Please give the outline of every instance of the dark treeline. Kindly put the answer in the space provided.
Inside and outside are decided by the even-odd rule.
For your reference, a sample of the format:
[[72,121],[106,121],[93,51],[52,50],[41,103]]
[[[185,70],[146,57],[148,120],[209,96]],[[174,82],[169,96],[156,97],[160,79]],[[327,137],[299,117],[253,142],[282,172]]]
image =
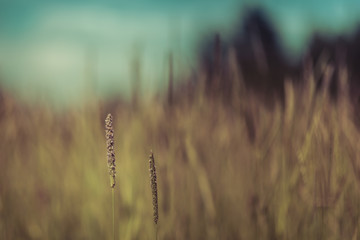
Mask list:
[[291,61],[281,45],[279,37],[267,15],[262,9],[251,9],[241,20],[237,27],[237,31],[229,39],[225,40],[218,34],[214,33],[211,38],[205,38],[199,50],[199,65],[202,72],[205,76],[205,82],[207,93],[220,94],[226,98],[233,89],[233,75],[230,62],[234,62],[247,89],[268,100],[283,99],[284,93],[283,87],[285,79],[289,79],[300,84],[309,73],[313,74],[317,87],[320,88],[327,68],[331,68],[330,87],[332,99],[336,100],[337,86],[337,79],[340,67],[347,70],[350,87],[350,96],[353,101],[359,102],[360,90],[360,28],[347,38],[341,35],[329,37],[318,34],[314,34],[307,49],[297,61]]

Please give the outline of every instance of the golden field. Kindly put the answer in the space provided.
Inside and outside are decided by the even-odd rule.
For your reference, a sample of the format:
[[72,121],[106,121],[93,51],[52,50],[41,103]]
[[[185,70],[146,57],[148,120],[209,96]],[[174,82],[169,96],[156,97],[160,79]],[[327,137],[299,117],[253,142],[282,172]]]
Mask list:
[[233,94],[230,101],[225,102],[206,93],[203,87],[196,87],[191,98],[185,93],[170,105],[160,97],[145,101],[140,100],[136,108],[126,103],[119,104],[97,101],[83,105],[60,110],[53,110],[50,104],[26,104],[4,92],[1,99],[0,130],[0,239],[112,239],[112,227],[111,191],[107,167],[104,122],[107,113],[112,112],[114,119],[116,167],[115,206],[116,239],[154,239],[154,227],[152,219],[152,198],[150,185],[148,155],[153,150],[157,167],[159,207],[158,239],[348,239],[360,239],[359,227],[360,205],[360,133],[355,123],[355,110],[349,99],[346,70],[341,68],[336,78],[339,83],[339,95],[336,101],[330,99],[326,78],[319,90],[315,88],[315,77],[310,73],[300,85],[288,80],[284,83],[285,101],[276,100],[271,107],[267,106],[241,82],[240,78],[234,77],[233,88],[243,94]]

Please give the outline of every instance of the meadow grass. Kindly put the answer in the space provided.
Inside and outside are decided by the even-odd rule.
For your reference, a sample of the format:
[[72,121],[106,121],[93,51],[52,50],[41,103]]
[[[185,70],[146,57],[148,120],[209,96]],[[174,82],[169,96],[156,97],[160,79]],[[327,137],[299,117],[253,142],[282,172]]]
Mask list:
[[[353,120],[354,110],[349,101],[346,73],[342,70],[337,78],[340,83],[339,96],[335,103],[330,100],[327,87],[315,94],[314,85],[314,76],[307,76],[304,82],[296,85],[290,80],[285,83],[285,103],[275,102],[272,108],[266,107],[260,99],[248,92],[232,98],[232,104],[207,97],[201,89],[192,99],[186,96],[171,105],[171,111],[167,111],[167,102],[155,98],[133,110],[130,104],[115,105],[97,104],[55,112],[48,106],[33,106],[18,102],[11,96],[5,95],[1,103],[0,132],[0,239],[112,239],[113,230],[108,217],[112,209],[108,186],[109,177],[104,158],[104,117],[109,112],[113,112],[115,136],[117,163],[122,172],[118,174],[114,193],[116,201],[115,226],[117,239],[153,239],[154,230],[152,222],[152,190],[148,184],[148,166],[145,161],[149,147],[156,149],[159,199],[158,211],[161,216],[161,227],[158,232],[158,239],[356,239],[359,235],[360,133]],[[244,86],[240,79],[236,79],[238,87]]]
[[152,196],[153,214],[153,219],[155,226],[155,239],[157,240],[158,238],[158,222],[159,218],[158,207],[158,198],[157,181],[156,168],[154,155],[152,151],[153,150],[151,150],[149,158],[149,162],[150,168],[149,166],[150,178],[150,184],[152,192]]
[[112,221],[113,235],[113,239],[115,240],[115,195],[114,195],[116,180],[116,166],[115,162],[114,141],[113,119],[113,118],[111,114],[108,114],[105,120],[105,131],[107,150],[107,161],[109,172],[110,180],[110,184],[112,195]]

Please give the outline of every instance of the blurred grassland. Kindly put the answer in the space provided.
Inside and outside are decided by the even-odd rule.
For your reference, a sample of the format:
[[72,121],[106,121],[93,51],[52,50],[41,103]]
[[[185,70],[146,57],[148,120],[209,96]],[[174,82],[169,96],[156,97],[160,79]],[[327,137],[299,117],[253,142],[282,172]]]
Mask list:
[[[150,148],[154,151],[158,174],[159,204],[159,239],[359,239],[360,193],[360,133],[354,122],[354,110],[349,101],[346,70],[341,68],[336,78],[339,83],[339,95],[336,102],[329,100],[328,81],[315,93],[315,80],[310,72],[301,84],[285,81],[285,102],[276,101],[272,107],[266,107],[250,90],[233,96],[231,102],[225,103],[217,98],[208,96],[201,87],[196,88],[194,97],[188,98],[186,94],[177,102],[169,107],[167,102],[157,98],[142,103],[135,109],[126,104],[112,106],[99,102],[58,112],[45,105],[33,106],[18,102],[8,94],[2,94],[0,128],[0,239],[111,239],[112,233],[111,193],[106,158],[104,120],[108,111],[114,115],[115,145],[117,171],[116,196],[116,235],[118,239],[153,239],[152,205],[148,166],[148,155]],[[242,87],[241,79],[234,77],[234,87]]]

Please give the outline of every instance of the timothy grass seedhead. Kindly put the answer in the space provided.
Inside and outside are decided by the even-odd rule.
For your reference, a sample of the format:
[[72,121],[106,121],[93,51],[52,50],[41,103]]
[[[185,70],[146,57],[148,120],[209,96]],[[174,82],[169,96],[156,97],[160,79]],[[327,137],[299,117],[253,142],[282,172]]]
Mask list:
[[152,192],[152,196],[153,212],[153,219],[155,224],[159,223],[158,222],[159,217],[158,212],[158,198],[157,183],[157,179],[155,163],[153,152],[151,150],[149,158],[150,170],[149,168],[150,174],[150,180]]
[[115,160],[114,143],[114,139],[113,122],[113,118],[111,114],[108,114],[105,120],[105,127],[107,151],[107,160],[110,178],[110,187],[113,188],[115,187],[115,183],[116,169]]

